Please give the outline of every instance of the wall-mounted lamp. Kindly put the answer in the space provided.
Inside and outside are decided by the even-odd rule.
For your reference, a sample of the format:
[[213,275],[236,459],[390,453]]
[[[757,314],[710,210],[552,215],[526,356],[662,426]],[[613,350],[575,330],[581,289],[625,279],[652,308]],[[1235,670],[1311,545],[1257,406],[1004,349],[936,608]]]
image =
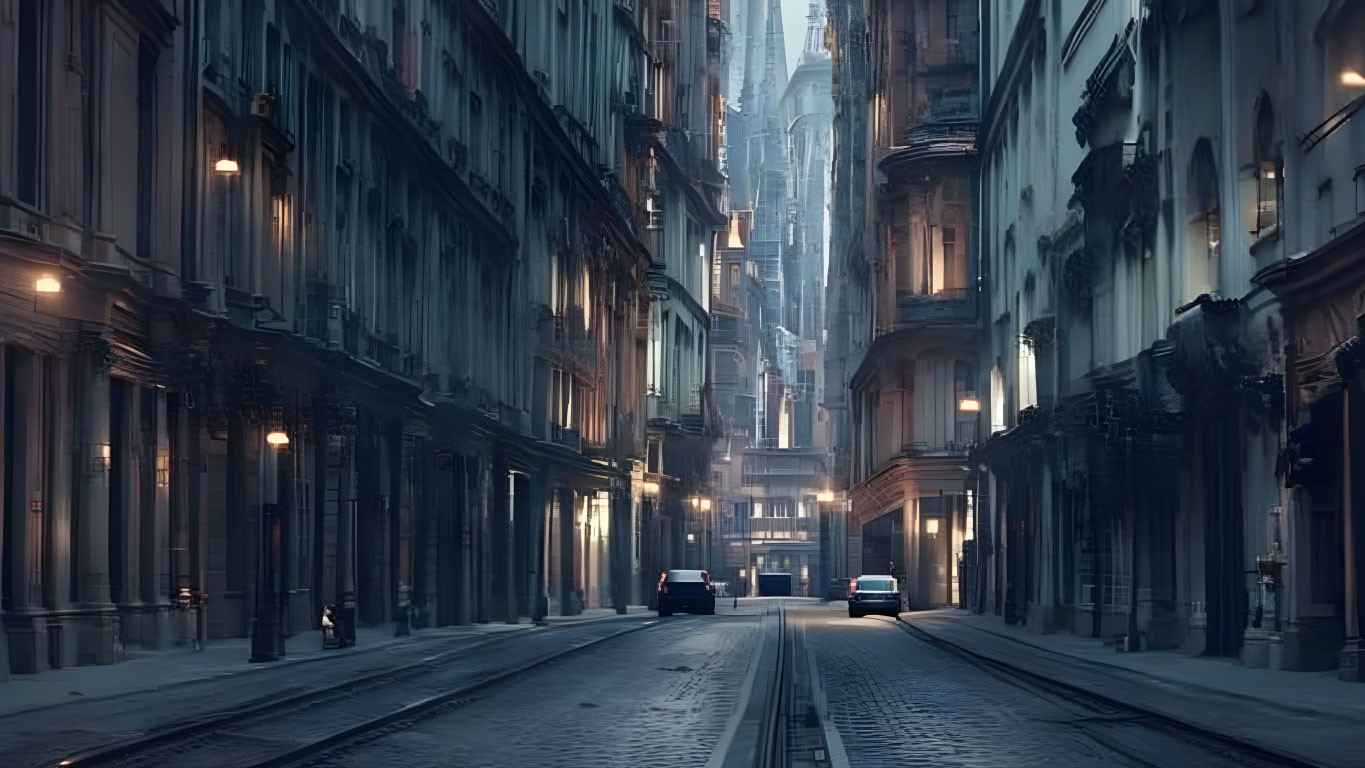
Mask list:
[[834,501],[834,492],[827,490],[825,491],[821,491],[816,494],[816,498],[818,502],[825,502],[825,503]]
[[239,165],[235,160],[225,157],[217,161],[214,166],[215,172],[223,174],[237,174],[240,170]]
[[645,494],[656,496],[659,494],[660,488],[658,482],[648,481],[642,482],[642,489]]
[[50,276],[41,276],[35,280],[35,291],[38,293],[59,293],[61,290],[61,283],[57,278]]
[[980,412],[980,403],[978,399],[974,398],[961,398],[958,402],[958,409],[965,412]]
[[712,508],[712,501],[708,498],[702,498],[701,500],[700,507],[702,511],[710,511]]
[[286,433],[277,430],[269,432],[266,436],[266,443],[277,446],[281,446],[289,444],[290,440]]
[[1346,70],[1341,73],[1340,82],[1343,86],[1354,87],[1365,87],[1365,76],[1354,70]]
[[155,485],[159,488],[165,488],[169,487],[170,470],[170,459],[169,452],[165,450],[158,450],[155,457],[155,464],[154,468],[155,476]]

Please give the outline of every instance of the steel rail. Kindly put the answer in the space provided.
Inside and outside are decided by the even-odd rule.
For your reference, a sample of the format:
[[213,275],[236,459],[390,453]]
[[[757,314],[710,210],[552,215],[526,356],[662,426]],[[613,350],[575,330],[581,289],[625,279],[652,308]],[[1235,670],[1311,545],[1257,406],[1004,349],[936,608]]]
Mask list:
[[[242,721],[279,711],[287,711],[342,690],[392,677],[391,685],[401,685],[407,674],[432,666],[453,656],[502,642],[508,638],[494,637],[404,664],[358,675],[339,683],[324,685],[279,699],[267,700],[238,709],[214,713],[152,731],[142,736],[78,753],[57,763],[58,768],[81,768],[106,764],[172,745],[179,740],[192,737],[201,739],[215,731]],[[344,735],[348,739],[453,699],[461,697],[547,663],[603,642],[662,624],[647,622],[538,657],[513,669],[491,675],[456,690],[422,700],[310,743],[306,748],[288,750],[289,759],[282,761],[279,755],[253,765],[286,765],[316,751],[319,745]]]
[[788,710],[787,699],[790,690],[787,667],[789,662],[787,650],[788,637],[785,608],[779,603],[777,611],[778,630],[777,635],[777,649],[772,678],[765,707],[762,738],[755,762],[757,768],[786,768],[786,715]]

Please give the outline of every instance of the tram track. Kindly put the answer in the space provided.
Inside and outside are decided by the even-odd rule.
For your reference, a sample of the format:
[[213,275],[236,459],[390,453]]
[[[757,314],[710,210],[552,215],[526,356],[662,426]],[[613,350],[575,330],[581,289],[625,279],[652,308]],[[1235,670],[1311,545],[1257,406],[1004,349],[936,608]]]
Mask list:
[[[76,753],[57,763],[60,768],[95,766],[232,766],[258,768],[296,764],[374,732],[411,719],[541,666],[626,635],[662,625],[652,620],[599,636],[586,627],[584,640],[541,653],[532,652],[519,657],[508,649],[550,637],[504,639],[494,638],[389,668],[356,676],[339,683],[323,685],[278,699],[262,701],[234,710],[218,712],[167,726],[118,743]],[[500,644],[504,644],[503,659],[480,673],[446,663],[463,654]]]
[[1241,766],[1256,768],[1323,768],[1318,764],[1194,726],[1161,713],[1118,700],[1093,691],[1040,676],[1017,667],[967,650],[914,626],[897,620],[882,622],[897,627],[911,637],[959,658],[1005,683],[1047,700],[1076,717],[1071,723],[1089,739],[1141,765],[1157,766],[1143,756],[1144,740],[1161,739],[1199,747],[1211,756]]

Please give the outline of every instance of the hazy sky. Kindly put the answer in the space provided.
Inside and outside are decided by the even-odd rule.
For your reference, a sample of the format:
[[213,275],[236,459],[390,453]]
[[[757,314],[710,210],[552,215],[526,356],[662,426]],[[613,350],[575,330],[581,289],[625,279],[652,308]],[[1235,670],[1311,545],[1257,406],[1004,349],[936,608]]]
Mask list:
[[[787,54],[788,74],[794,72],[804,45],[808,23],[809,5],[812,0],[782,0],[783,14],[783,31]],[[821,5],[823,11],[823,1]]]

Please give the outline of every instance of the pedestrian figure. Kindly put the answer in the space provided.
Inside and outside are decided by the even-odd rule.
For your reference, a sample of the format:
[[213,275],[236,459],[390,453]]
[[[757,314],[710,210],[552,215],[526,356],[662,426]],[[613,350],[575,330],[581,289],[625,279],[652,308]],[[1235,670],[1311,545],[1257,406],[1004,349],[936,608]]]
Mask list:
[[321,619],[321,624],[323,644],[323,649],[340,648],[340,644],[337,632],[336,617],[333,605],[326,605],[324,607]]

